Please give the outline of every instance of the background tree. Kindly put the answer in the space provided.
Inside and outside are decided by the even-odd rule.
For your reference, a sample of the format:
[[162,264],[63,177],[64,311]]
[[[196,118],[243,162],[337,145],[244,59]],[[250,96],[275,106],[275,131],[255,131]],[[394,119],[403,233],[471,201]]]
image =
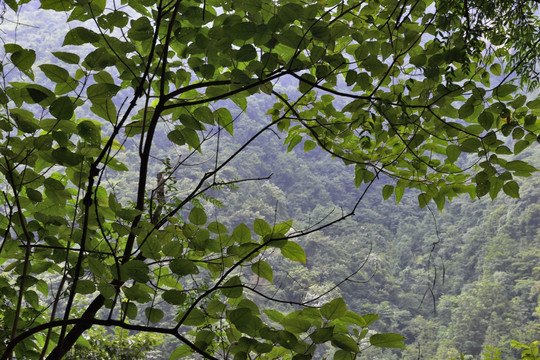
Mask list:
[[[90,327],[105,326],[171,335],[184,343],[173,352],[172,359],[196,353],[208,358],[239,356],[312,358],[321,343],[335,347],[335,358],[350,359],[370,346],[403,347],[403,337],[390,333],[374,334],[367,331],[378,316],[353,314],[341,298],[328,301],[322,295],[300,299],[280,298],[264,292],[264,283],[275,281],[269,259],[277,253],[290,260],[306,263],[306,255],[296,240],[352,216],[375,179],[386,176],[394,180],[382,188],[383,197],[401,200],[406,188],[416,189],[420,208],[433,200],[439,209],[457,194],[496,197],[501,190],[514,198],[520,195],[515,176],[529,176],[536,168],[506,155],[517,155],[537,140],[540,102],[519,93],[518,81],[535,87],[539,36],[535,2],[501,2],[487,9],[482,2],[386,1],[172,1],[82,2],[42,0],[39,8],[66,13],[71,27],[62,40],[66,49],[50,49],[56,60],[41,62],[34,49],[12,42],[4,43],[0,97],[2,140],[2,196],[0,262],[6,277],[0,278],[3,359],[18,357],[59,359],[68,353]],[[322,217],[305,227],[295,227],[292,221],[277,221],[278,207],[270,203],[268,219],[254,218],[251,226],[240,223],[230,230],[204,207],[227,204],[217,198],[218,191],[271,176],[260,163],[260,177],[229,177],[230,166],[266,131],[284,132],[288,151],[302,143],[305,151],[320,148],[354,168],[354,182],[361,190],[349,209],[336,218]],[[236,115],[248,111],[252,101],[262,102],[271,118],[235,147],[228,139],[242,123]],[[258,309],[263,300],[290,305],[288,314],[272,309]],[[5,3],[16,13],[25,2],[10,0]],[[168,159],[156,155],[164,146],[172,150]],[[166,317],[164,309],[174,309],[174,317]],[[114,177],[124,177],[125,183],[115,184]],[[159,195],[164,184],[166,201]]]

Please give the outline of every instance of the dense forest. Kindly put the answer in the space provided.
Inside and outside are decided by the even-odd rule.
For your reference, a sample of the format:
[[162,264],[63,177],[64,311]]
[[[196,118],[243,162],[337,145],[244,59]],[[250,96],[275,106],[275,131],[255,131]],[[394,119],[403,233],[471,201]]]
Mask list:
[[540,97],[540,26],[538,2],[431,1],[279,0],[110,0],[0,0],[0,359],[280,359],[287,360],[332,359],[474,359],[478,360],[537,359],[540,348],[540,177]]
[[[486,348],[500,348],[502,360],[518,358],[521,350],[510,348],[511,339],[530,344],[539,338],[540,302],[540,242],[540,178],[535,175],[521,181],[520,200],[506,196],[495,199],[473,199],[466,195],[455,199],[441,212],[434,206],[418,209],[417,194],[406,194],[397,205],[394,196],[384,201],[380,195],[384,186],[394,184],[391,179],[379,178],[364,198],[358,213],[340,224],[310,235],[300,242],[306,252],[307,264],[297,264],[268,255],[276,266],[273,285],[265,284],[264,291],[280,299],[307,300],[325,294],[315,302],[321,304],[326,300],[341,295],[355,312],[379,314],[377,329],[396,332],[406,337],[407,351],[368,350],[359,358],[408,359],[459,359],[461,354],[470,359],[491,359]],[[283,146],[283,138],[269,131],[256,142],[227,170],[233,178],[256,178],[274,174],[270,179],[223,189],[212,192],[212,202],[205,202],[208,214],[231,229],[243,222],[250,223],[255,214],[270,223],[296,219],[293,226],[308,227],[324,219],[338,218],[351,204],[351,199],[360,193],[352,181],[354,169],[332,161],[329,155],[321,151],[304,152],[302,144],[289,153]],[[257,98],[251,98],[246,112],[240,115],[235,136],[220,141],[241,141],[248,139],[266,117]],[[175,159],[180,153],[170,153],[171,144],[163,133],[156,157]],[[197,178],[197,173],[182,174],[179,181],[167,195],[173,200],[185,184]],[[520,158],[540,167],[540,148],[536,146],[520,154]],[[111,180],[111,186],[133,182],[133,174],[125,173]]]
[[[540,180],[537,174],[521,181],[520,198],[473,199],[466,195],[455,199],[440,212],[435,206],[418,209],[417,194],[405,194],[397,205],[395,195],[384,201],[380,195],[384,186],[393,184],[392,179],[380,178],[374,183],[364,199],[357,215],[337,225],[310,235],[300,242],[306,252],[307,264],[296,264],[269,253],[268,258],[275,265],[274,284],[264,283],[264,292],[277,298],[300,301],[316,299],[315,305],[340,295],[355,312],[379,314],[376,330],[396,332],[406,337],[406,351],[368,349],[359,359],[459,359],[462,354],[467,359],[488,359],[499,350],[501,359],[518,359],[521,350],[510,347],[511,339],[530,344],[540,337],[540,236]],[[353,183],[353,169],[335,162],[321,150],[305,152],[303,144],[288,153],[283,145],[284,138],[269,130],[226,170],[229,176],[237,178],[257,178],[275,174],[269,179],[212,191],[208,198],[201,199],[209,216],[232,229],[240,223],[250,223],[255,215],[270,223],[296,219],[293,226],[308,227],[324,219],[336,218],[351,205],[351,198],[361,192]],[[255,96],[248,100],[247,111],[239,116],[235,135],[220,140],[237,146],[250,137],[266,117]],[[138,340],[147,358],[159,359],[179,345],[168,337],[139,336]],[[109,184],[125,202],[133,201],[133,194],[120,189],[134,187],[135,173],[123,172],[110,177]],[[170,151],[173,145],[162,131],[155,155],[168,161],[152,169],[152,175],[162,171],[182,153]],[[185,166],[173,187],[167,188],[166,197],[171,202],[200,175]],[[520,158],[540,167],[540,148],[536,146],[520,154]],[[138,150],[128,147],[118,158],[127,164]],[[190,161],[197,163],[209,160],[200,155]],[[288,310],[288,306],[272,304],[273,309]],[[126,340],[116,345],[121,349]],[[86,353],[86,349],[80,346],[79,351]],[[324,349],[317,355],[325,356]]]

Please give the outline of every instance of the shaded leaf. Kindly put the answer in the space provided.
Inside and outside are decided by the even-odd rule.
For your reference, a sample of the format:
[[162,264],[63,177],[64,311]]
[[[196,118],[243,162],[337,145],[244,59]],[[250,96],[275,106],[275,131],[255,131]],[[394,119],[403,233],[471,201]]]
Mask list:
[[202,226],[202,225],[206,224],[207,218],[207,216],[204,210],[200,208],[196,207],[194,207],[190,212],[190,213],[188,217],[190,222],[196,225]]
[[193,274],[198,274],[199,272],[198,268],[197,267],[193,261],[185,259],[176,259],[171,262],[170,267],[171,271],[180,276],[183,276]]
[[405,349],[404,340],[406,338],[398,334],[392,333],[382,333],[380,334],[375,334],[370,337],[370,341],[371,345],[379,347],[388,348],[400,348]]
[[166,291],[161,295],[163,299],[164,300],[168,303],[174,305],[182,305],[185,301],[187,298],[187,296],[185,292],[176,289],[172,289]]
[[130,260],[130,261],[122,265],[128,276],[132,279],[139,282],[145,283],[150,280],[149,274],[150,270],[147,264],[140,260]]
[[69,97],[63,96],[64,97],[57,98],[51,105],[49,109],[50,113],[58,120],[67,120],[71,119],[74,113],[74,107],[73,103]]
[[337,319],[341,317],[347,313],[347,306],[342,298],[337,298],[327,303],[321,307],[321,313],[326,319],[331,320]]
[[24,71],[30,70],[36,59],[36,54],[34,50],[21,49],[13,53],[10,58],[12,62],[19,70]]
[[164,312],[160,309],[155,308],[151,307],[147,307],[145,310],[145,314],[148,320],[152,323],[156,323],[160,321],[164,316]]

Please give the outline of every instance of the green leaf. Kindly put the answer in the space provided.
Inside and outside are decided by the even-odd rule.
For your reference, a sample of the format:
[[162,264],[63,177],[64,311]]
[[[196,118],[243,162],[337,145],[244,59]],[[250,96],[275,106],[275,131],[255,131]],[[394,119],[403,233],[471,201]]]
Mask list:
[[48,283],[42,280],[38,280],[35,286],[36,286],[36,289],[41,293],[46,296],[48,296]]
[[296,243],[291,241],[287,241],[280,249],[283,256],[293,261],[298,261],[305,264],[306,262],[306,256],[304,251],[302,247]]
[[76,54],[65,52],[52,52],[53,55],[60,60],[66,63],[71,64],[78,64],[80,61],[80,57]]
[[[7,105],[9,101],[9,99],[6,95],[5,91],[2,89],[0,89],[0,105]],[[5,130],[4,128],[3,130]]]
[[119,161],[115,158],[108,157],[105,161],[107,165],[107,167],[111,168],[111,169],[119,172],[128,171],[129,169],[126,165]]
[[17,130],[27,133],[32,133],[39,129],[39,125],[36,122],[31,112],[27,110],[21,109],[11,109],[11,116],[17,125]]
[[[63,46],[70,45],[80,45],[88,43],[97,43],[100,39],[100,35],[94,32],[83,27],[76,27],[68,31],[64,39]],[[60,55],[71,60],[69,61],[73,61],[76,59],[73,57],[67,57],[64,55]]]
[[278,335],[277,342],[283,347],[287,349],[294,349],[294,347],[298,344],[298,340],[295,335],[285,330],[281,330],[283,331],[278,331]]
[[116,95],[120,88],[119,86],[113,84],[105,83],[100,83],[91,85],[87,89],[87,95],[89,99],[93,102],[101,102],[111,98]]
[[262,311],[267,315],[270,320],[277,322],[281,322],[284,317],[284,315],[278,311],[269,309],[264,310]]
[[187,297],[186,293],[180,290],[175,289],[171,289],[166,291],[161,295],[164,301],[165,301],[170,304],[175,305],[181,305],[186,301]]
[[394,190],[395,197],[396,201],[396,204],[399,204],[404,194],[405,189],[405,185],[404,187],[398,180],[398,183]]
[[421,67],[424,66],[427,62],[427,56],[424,54],[417,54],[419,55],[412,56],[409,61],[411,61],[409,62],[417,67]]
[[151,301],[153,299],[152,298],[149,293],[150,289],[146,286],[139,283],[135,283],[134,285],[129,288],[125,288],[123,289],[124,293],[128,299],[143,304]]
[[35,308],[39,308],[39,299],[38,295],[35,291],[31,290],[26,290],[24,293],[24,297],[31,307]]
[[30,188],[26,188],[26,193],[29,199],[34,202],[41,202],[43,199],[42,193],[38,191]]
[[514,146],[514,155],[516,155],[520,153],[524,150],[530,145],[529,141],[525,140],[519,140]]
[[224,313],[227,308],[227,305],[218,300],[214,298],[208,304],[206,308],[206,312],[210,315],[214,316],[218,314]]
[[[185,325],[192,326],[199,326],[205,323],[207,319],[207,316],[200,310],[196,308],[195,308],[190,311],[190,312],[185,320],[183,324]],[[183,314],[182,313],[177,319],[178,321],[182,316],[183,318]]]
[[137,316],[138,310],[136,305],[132,302],[123,302],[122,305],[122,312],[130,319],[135,319]]
[[264,221],[265,220],[260,219],[256,219],[254,222],[253,229],[256,234],[262,237],[263,237],[271,233],[272,230],[269,224]]
[[494,114],[488,111],[483,111],[479,116],[478,121],[481,126],[486,130],[490,130],[492,126],[494,121]]
[[101,295],[102,295],[106,298],[112,298],[115,296],[116,292],[115,288],[111,285],[107,283],[103,284],[103,283],[97,285],[97,288]]
[[17,125],[17,129],[23,132],[28,133],[32,133],[39,129],[39,126],[35,120],[31,112],[23,109],[11,109],[11,116]]
[[148,320],[152,323],[158,323],[164,316],[164,312],[160,309],[155,308],[151,307],[147,307],[145,310],[145,314]]
[[297,134],[295,134],[292,138],[288,138],[289,141],[288,142],[287,152],[289,152],[293,150],[295,146],[301,142],[303,138],[302,137],[301,135]]
[[195,225],[197,225],[201,226],[206,224],[207,220],[207,216],[204,210],[200,208],[196,207],[194,207],[190,212],[189,216],[188,217],[189,221]]
[[462,142],[461,145],[461,150],[464,152],[477,152],[480,147],[481,149],[482,145],[482,144],[480,140],[476,138],[468,138]]
[[327,303],[321,307],[321,313],[326,319],[331,320],[337,319],[343,316],[347,313],[347,306],[342,298],[337,298]]
[[456,162],[459,157],[461,153],[461,150],[459,146],[453,145],[448,145],[446,148],[447,161],[452,164]]
[[230,311],[230,312],[227,317],[237,328],[241,328],[246,326],[252,321],[252,317],[253,317],[250,309],[246,308],[240,308]]
[[[110,53],[104,48],[98,48],[92,52],[87,55],[83,63],[86,68],[90,70],[102,70],[107,67],[115,65],[118,60],[116,56]],[[103,85],[102,83],[98,85]]]
[[356,354],[353,353],[348,351],[342,350],[337,350],[334,355],[333,360],[355,360],[356,358]]
[[314,141],[310,140],[306,140],[304,143],[304,152],[307,152],[314,149],[317,145]]
[[536,99],[531,101],[526,104],[528,108],[533,109],[539,109],[540,107],[540,98],[538,98]]
[[149,274],[150,270],[147,264],[140,260],[130,260],[130,261],[122,265],[128,276],[132,279],[139,282],[144,283],[150,280]]
[[294,334],[300,334],[308,331],[311,327],[311,323],[309,320],[305,319],[298,315],[293,316],[287,316],[282,319],[281,323],[286,330]]
[[83,120],[77,124],[77,132],[83,139],[92,144],[101,144],[101,131],[99,127],[93,121],[89,120]]
[[501,65],[497,63],[494,63],[490,68],[491,73],[496,76],[500,76],[502,71]]
[[5,4],[6,4],[16,13],[17,13],[19,8],[18,4],[16,0],[5,0]]
[[533,172],[537,170],[536,168],[524,161],[520,160],[513,160],[515,161],[510,161],[505,164],[504,167],[505,168],[512,171]]
[[497,97],[504,97],[513,93],[519,88],[515,85],[506,83],[497,87],[494,92],[494,96]]
[[54,0],[44,0],[42,1],[41,2],[41,9],[53,10],[58,11],[62,11],[66,12],[72,9],[74,4],[70,1]]
[[216,234],[227,234],[228,232],[226,226],[218,222],[212,222],[208,224],[208,230]]
[[147,40],[152,38],[154,32],[154,28],[147,17],[140,17],[137,19],[131,21],[131,26],[127,33],[129,38],[135,41],[142,41]]
[[371,345],[379,347],[388,348],[400,348],[405,349],[405,345],[403,343],[405,339],[404,337],[398,334],[390,333],[382,333],[380,334],[375,334],[370,337],[370,341]]
[[174,259],[170,264],[170,268],[172,272],[180,276],[183,276],[192,274],[196,274],[200,273],[198,268],[193,261],[185,259]]
[[514,198],[518,198],[520,197],[519,192],[519,185],[514,181],[507,181],[503,186],[503,191],[508,195]]
[[222,285],[222,287],[221,291],[224,296],[231,298],[237,298],[241,296],[242,296],[243,290],[242,284],[240,279],[238,276],[234,276]]
[[379,318],[377,314],[368,314],[360,315],[350,311],[347,311],[345,315],[341,316],[339,320],[346,323],[347,324],[354,324],[359,326],[363,328],[366,328]]
[[36,59],[36,54],[34,50],[21,49],[13,53],[10,58],[12,62],[19,70],[24,71],[30,70]]
[[256,58],[257,54],[256,50],[252,45],[248,44],[249,45],[243,45],[236,53],[235,59],[240,62],[250,61]]
[[154,236],[151,236],[142,244],[141,249],[142,254],[147,258],[155,260],[161,260],[161,253],[160,255],[161,248],[161,243],[159,238]]
[[241,223],[234,229],[231,237],[232,237],[233,241],[237,242],[238,244],[242,244],[251,242],[251,231],[248,226],[243,223]]
[[177,145],[181,146],[186,144],[186,141],[180,130],[176,129],[168,133],[167,134],[167,138],[172,142]]
[[331,341],[332,345],[349,352],[358,353],[360,350],[356,341],[349,336],[341,333],[335,333],[333,336]]
[[197,333],[195,342],[195,346],[199,348],[204,350],[213,343],[212,342],[216,335],[214,332],[206,330],[198,330]]
[[284,236],[288,233],[292,226],[293,222],[294,221],[290,220],[288,221],[287,221],[277,224],[272,228],[271,233],[280,236]]
[[174,360],[182,358],[189,356],[193,353],[193,351],[189,346],[184,344],[175,349],[171,354],[169,358],[169,360]]
[[78,280],[76,286],[76,292],[82,294],[86,294],[84,295],[95,293],[96,289],[94,282],[90,280]]
[[56,65],[50,64],[43,64],[39,66],[40,68],[47,77],[54,82],[59,83],[67,81],[70,77],[68,71],[63,68]]
[[48,178],[44,180],[44,185],[47,190],[55,191],[64,190],[65,188],[65,186],[59,181],[53,178]]
[[106,273],[107,269],[106,265],[101,261],[95,257],[91,256],[87,258],[89,268],[92,273],[97,276],[100,276]]
[[317,344],[323,343],[328,341],[332,339],[333,335],[334,327],[332,326],[330,327],[325,327],[317,329],[312,333],[309,335],[313,342]]
[[113,102],[110,98],[100,99],[96,99],[95,97],[92,101],[92,105],[90,109],[93,113],[112,124],[116,124],[117,115],[116,107]]
[[61,165],[71,166],[75,166],[79,164],[83,159],[81,155],[76,153],[72,153],[68,148],[64,147],[60,147],[52,151],[52,157]]
[[220,108],[215,111],[214,112],[214,117],[217,121],[218,125],[222,127],[231,135],[233,135],[233,119],[231,114],[229,110],[225,108]]
[[255,274],[261,278],[268,280],[271,283],[273,283],[273,272],[272,267],[266,262],[261,260],[251,265],[251,269]]
[[431,200],[431,196],[426,193],[420,193],[418,196],[418,202],[421,209],[428,205],[429,201]]
[[115,81],[111,75],[106,71],[101,71],[99,72],[93,76],[95,81],[98,83],[102,83],[115,84]]
[[24,96],[24,101],[28,103],[37,103],[43,106],[46,106],[52,102],[55,98],[55,94],[48,89],[42,86],[35,84],[30,84],[24,88],[24,90],[20,93]]
[[196,131],[192,129],[187,128],[183,128],[185,129],[182,129],[182,135],[185,140],[185,141],[191,148],[198,149],[200,145],[200,141],[199,136],[198,136]]
[[386,200],[391,196],[394,190],[394,186],[390,185],[385,185],[382,191],[383,199]]
[[466,119],[474,113],[475,107],[472,103],[468,102],[465,103],[465,104],[461,106],[458,112],[461,119]]
[[57,98],[51,105],[49,109],[50,113],[58,120],[69,120],[73,117],[74,111],[74,106],[72,101],[69,97],[63,96],[64,97]]

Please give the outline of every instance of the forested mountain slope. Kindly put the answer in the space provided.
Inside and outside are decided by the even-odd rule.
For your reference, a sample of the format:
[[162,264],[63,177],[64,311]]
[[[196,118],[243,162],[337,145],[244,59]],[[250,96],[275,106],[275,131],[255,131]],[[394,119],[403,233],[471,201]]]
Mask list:
[[[368,359],[378,356],[385,359],[442,359],[459,358],[460,353],[482,360],[486,346],[503,348],[503,360],[519,357],[519,351],[510,348],[511,338],[526,343],[539,339],[540,261],[540,178],[535,175],[521,181],[520,200],[504,196],[493,201],[487,198],[473,200],[467,196],[457,198],[440,212],[433,206],[419,209],[415,193],[406,194],[397,206],[394,195],[384,202],[380,196],[383,186],[393,184],[391,180],[381,177],[363,197],[356,215],[335,226],[309,235],[299,243],[305,248],[308,261],[306,265],[280,260],[277,256],[271,259],[280,263],[274,274],[274,286],[264,285],[265,293],[284,300],[305,301],[335,289],[313,303],[314,305],[339,295],[358,313],[379,313],[378,329],[395,331],[407,337],[407,351],[398,353],[374,349],[363,356]],[[261,178],[273,174],[270,179],[243,183],[232,189],[225,188],[212,192],[212,202],[227,204],[223,208],[201,199],[210,216],[231,228],[243,222],[250,224],[254,217],[262,217],[269,223],[300,219],[292,226],[301,228],[337,217],[348,211],[362,193],[363,189],[356,189],[352,180],[353,169],[331,160],[329,155],[319,150],[304,152],[302,143],[289,153],[282,145],[284,140],[278,132],[268,131],[226,170],[229,176],[237,178]],[[246,113],[238,113],[234,139],[224,136],[220,141],[238,145],[258,128],[257,124],[266,121],[257,98],[250,98]],[[171,191],[181,192],[182,184],[198,174],[191,174],[189,166],[179,168],[180,180]],[[537,145],[519,155],[538,167],[540,156],[540,149]],[[169,157],[172,161],[181,154],[171,152],[164,135],[156,157]],[[130,182],[127,173],[111,183]],[[175,192],[167,194],[170,201],[174,201]],[[214,161],[202,158],[191,162]]]
[[467,358],[496,360],[520,358],[519,350],[511,349],[512,340],[529,344],[538,338],[539,267],[538,220],[540,99],[526,91],[539,86],[540,26],[537,1],[514,1],[356,0],[0,0],[0,297],[0,359],[147,359],[272,360],[436,359]]

